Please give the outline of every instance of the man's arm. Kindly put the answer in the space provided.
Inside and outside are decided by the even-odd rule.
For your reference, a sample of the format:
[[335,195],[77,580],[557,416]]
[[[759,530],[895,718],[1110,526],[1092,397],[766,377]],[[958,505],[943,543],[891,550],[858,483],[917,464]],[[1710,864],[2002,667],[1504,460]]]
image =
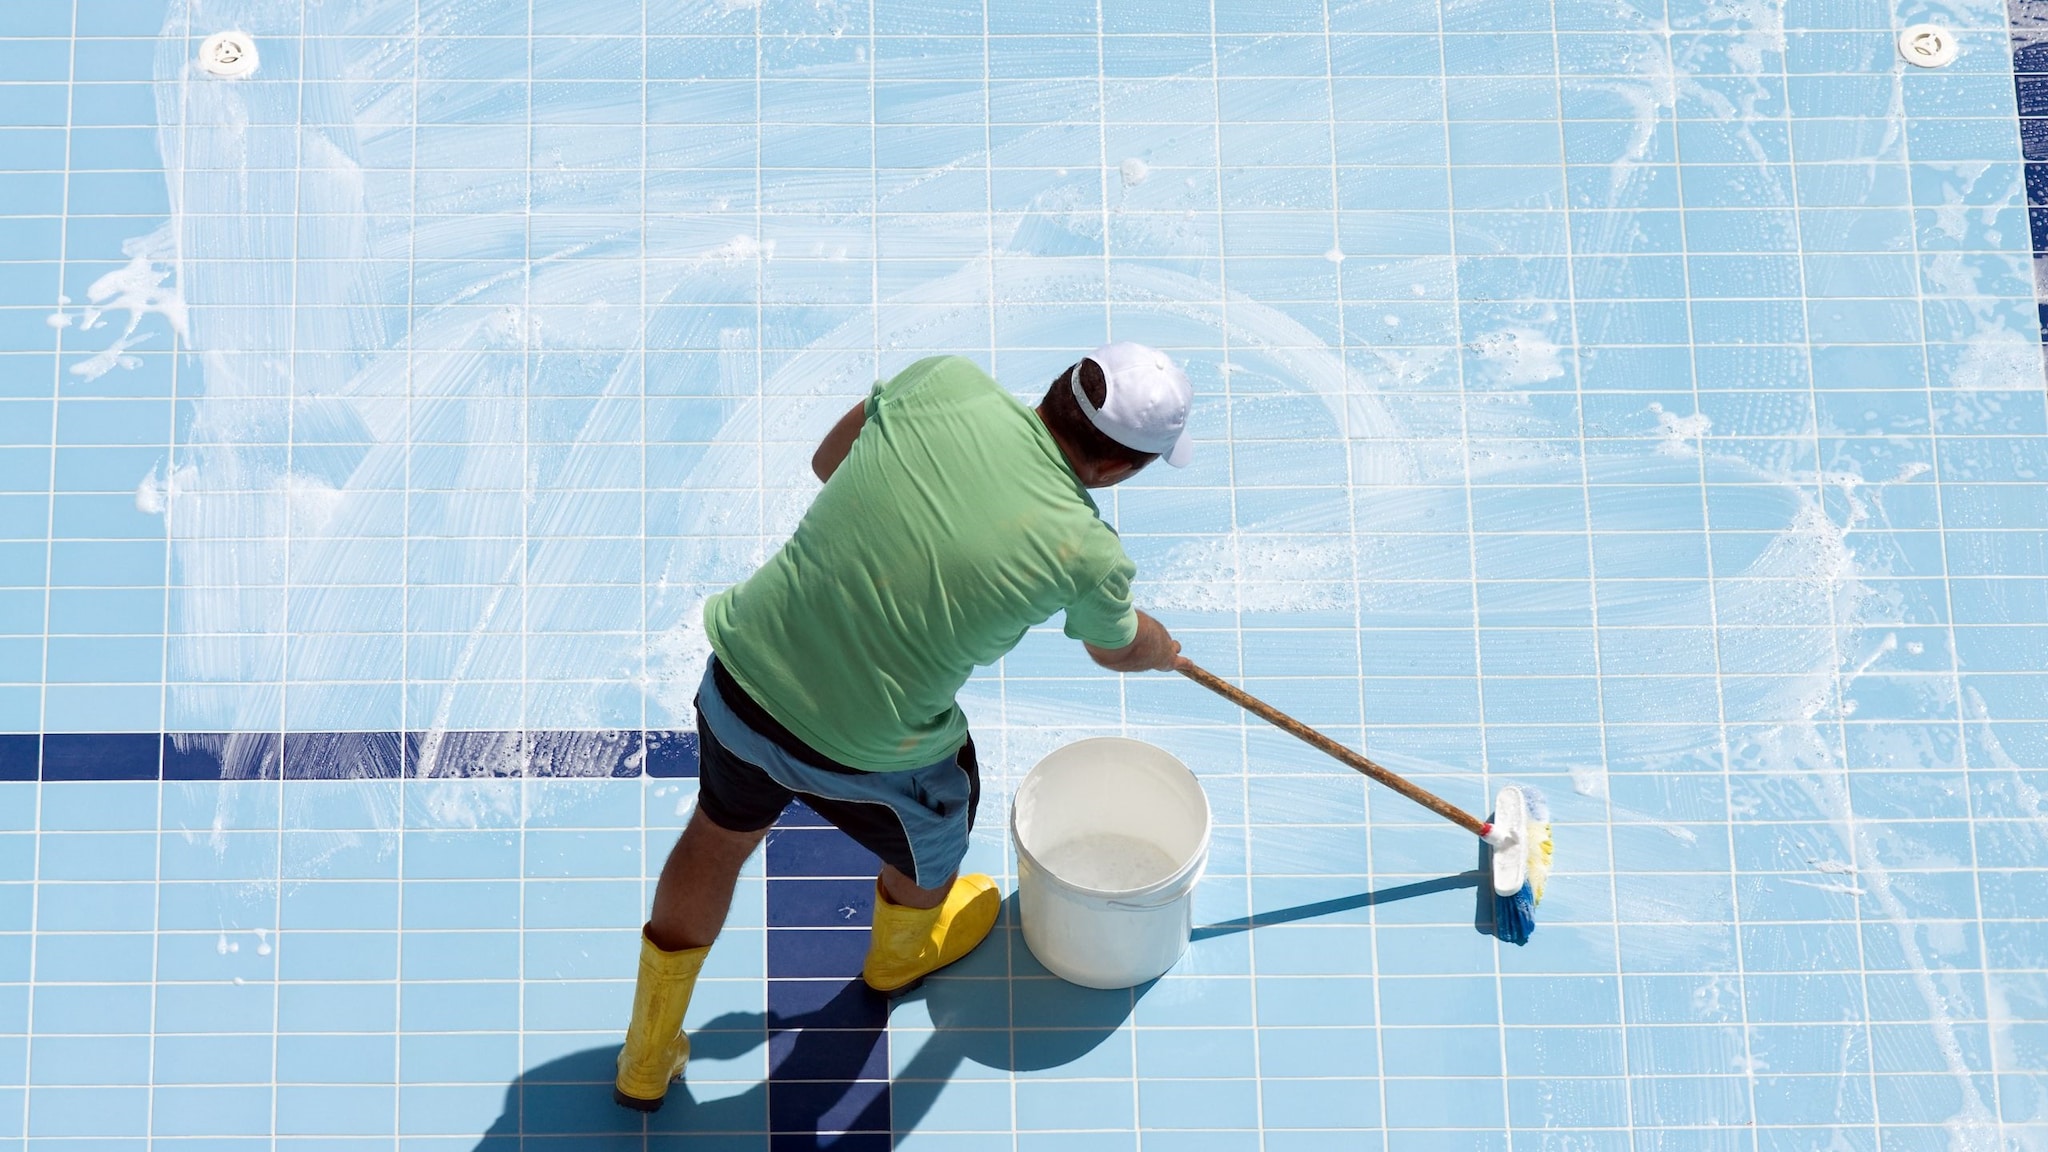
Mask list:
[[812,470],[821,482],[828,481],[847,456],[864,423],[865,399],[842,416],[826,436],[812,458]]
[[1180,645],[1157,620],[1141,610],[1137,612],[1139,623],[1136,637],[1131,644],[1119,649],[1104,649],[1084,641],[1084,646],[1091,658],[1103,667],[1116,672],[1161,671],[1175,670],[1180,662]]

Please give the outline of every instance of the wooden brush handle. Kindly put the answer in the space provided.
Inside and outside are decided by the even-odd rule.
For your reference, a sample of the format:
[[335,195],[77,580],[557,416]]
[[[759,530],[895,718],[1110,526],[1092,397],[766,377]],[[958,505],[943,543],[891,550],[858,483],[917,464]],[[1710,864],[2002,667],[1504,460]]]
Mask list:
[[1484,836],[1487,825],[1467,812],[1399,776],[1340,743],[1190,662],[1183,662],[1178,669],[1182,674],[1374,780],[1396,791],[1476,835]]

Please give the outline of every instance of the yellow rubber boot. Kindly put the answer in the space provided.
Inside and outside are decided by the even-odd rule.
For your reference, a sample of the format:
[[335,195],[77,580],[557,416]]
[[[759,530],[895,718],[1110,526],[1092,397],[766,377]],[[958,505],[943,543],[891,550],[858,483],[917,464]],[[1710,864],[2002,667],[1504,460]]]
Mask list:
[[910,990],[927,975],[966,956],[989,934],[999,915],[1001,903],[994,881],[986,875],[970,874],[956,878],[942,904],[932,909],[914,909],[890,902],[877,884],[871,943],[861,976],[871,989],[892,995]]
[[680,1027],[709,947],[664,952],[647,939],[643,932],[633,1010],[625,1042],[619,1054],[614,1100],[622,1106],[647,1113],[660,1109],[670,1083],[682,1073],[691,1047]]

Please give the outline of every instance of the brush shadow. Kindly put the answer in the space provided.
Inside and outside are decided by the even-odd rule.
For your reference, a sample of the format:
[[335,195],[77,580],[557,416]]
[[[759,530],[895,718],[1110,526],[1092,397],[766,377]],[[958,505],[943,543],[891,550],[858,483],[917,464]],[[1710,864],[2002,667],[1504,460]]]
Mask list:
[[[1250,916],[1195,928],[1191,935],[1192,941],[1200,941],[1252,930],[1256,928],[1293,922],[1467,887],[1482,888],[1483,871],[1473,871],[1296,906],[1254,913]],[[1483,911],[1487,919],[1486,931],[1491,931],[1491,900],[1483,900]]]

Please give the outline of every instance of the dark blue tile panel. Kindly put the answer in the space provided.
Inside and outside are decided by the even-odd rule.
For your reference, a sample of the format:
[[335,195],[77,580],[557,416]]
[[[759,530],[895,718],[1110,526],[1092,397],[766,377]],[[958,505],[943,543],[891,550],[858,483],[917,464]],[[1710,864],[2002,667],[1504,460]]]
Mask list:
[[40,735],[0,735],[0,781],[35,781],[39,775],[40,747]]
[[771,878],[768,882],[769,927],[797,927],[827,925],[864,926],[871,922],[875,884],[872,879]]
[[2014,65],[2016,74],[2048,74],[2048,39],[2035,34],[2014,34]]
[[888,1148],[891,1144],[887,1000],[868,989],[858,975],[869,945],[876,859],[801,803],[790,805],[769,838],[766,850],[769,1047],[768,1110],[773,1149],[833,1149],[842,1152]]
[[[2022,154],[2027,161],[2026,179],[2031,247],[2037,255],[2048,251],[2048,169],[2034,162],[2048,162],[2048,0],[2008,0],[2007,11],[2010,28]],[[2048,303],[2040,306],[2042,338],[2048,341]]]
[[397,732],[339,732],[335,733],[287,733],[284,742],[284,773],[287,779],[347,780],[352,779],[393,779],[400,776],[402,765],[402,740]]
[[767,944],[767,969],[770,979],[827,979],[857,976],[868,949],[869,935],[866,931],[841,927],[827,928],[780,927],[769,930]]
[[768,875],[772,877],[806,877],[873,878],[879,870],[879,859],[834,828],[789,827],[779,824],[769,835],[766,849]]
[[623,778],[640,776],[643,762],[643,734],[637,730],[555,731],[531,731],[527,735],[527,773],[532,776],[546,777]]
[[697,776],[699,759],[696,733],[686,731],[651,731],[645,734],[646,772],[648,776],[659,778],[693,778]]
[[403,752],[404,775],[410,779],[454,777],[513,777],[523,773],[526,765],[526,734],[518,731],[441,731],[406,733]]
[[821,1152],[828,1149],[832,1152],[893,1152],[893,1136],[880,1131],[846,1133],[824,1136],[779,1133],[771,1136],[768,1152]]
[[840,982],[812,979],[771,979],[768,983],[767,1004],[771,1025],[777,1029],[804,1029],[872,1030],[886,1027],[888,1016],[886,999],[869,993],[857,980]]
[[832,1031],[815,1029],[771,1033],[769,1040],[770,1077],[777,1079],[846,1082],[861,1080],[884,1080],[888,1078],[888,1051],[885,1042],[886,1030]]
[[2028,160],[2035,161],[2048,160],[2048,118],[2022,118],[2019,122],[2023,157]]
[[[859,1132],[886,1134],[889,1130],[889,1086],[886,1081],[820,1082],[779,1080],[770,1076],[768,1097],[771,1132],[799,1136]],[[838,1150],[846,1146],[841,1140],[820,1141],[815,1147]],[[809,1148],[813,1145],[777,1143],[776,1147]]]
[[52,733],[43,735],[41,778],[46,781],[121,781],[158,780],[163,739],[158,734],[112,733],[60,734]]
[[831,824],[800,799],[791,803],[777,823],[781,828],[832,828]]
[[162,738],[162,779],[177,781],[274,780],[280,779],[284,738],[279,733],[165,733]]

